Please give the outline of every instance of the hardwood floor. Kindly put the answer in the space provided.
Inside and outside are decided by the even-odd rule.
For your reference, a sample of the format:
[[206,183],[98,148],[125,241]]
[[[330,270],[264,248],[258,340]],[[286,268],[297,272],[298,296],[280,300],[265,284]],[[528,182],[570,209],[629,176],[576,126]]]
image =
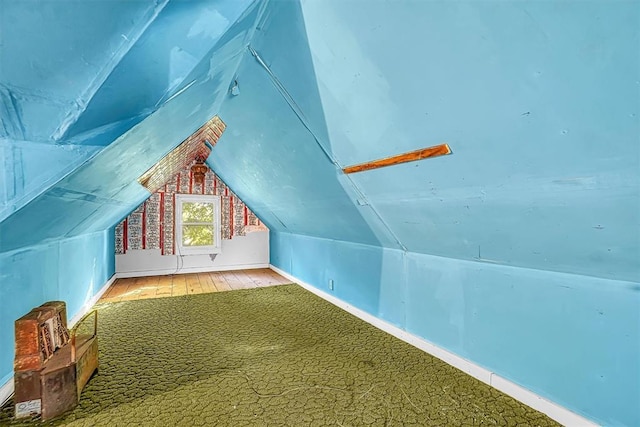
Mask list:
[[270,286],[291,283],[289,280],[269,269],[244,270],[186,274],[117,279],[98,302],[114,302],[166,297],[192,294],[207,293]]

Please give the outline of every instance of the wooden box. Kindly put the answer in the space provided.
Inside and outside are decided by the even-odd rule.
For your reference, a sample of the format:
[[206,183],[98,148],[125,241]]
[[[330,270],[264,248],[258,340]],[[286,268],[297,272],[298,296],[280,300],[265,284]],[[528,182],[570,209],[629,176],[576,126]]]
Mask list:
[[[53,418],[73,408],[78,404],[81,391],[98,367],[97,312],[93,311],[85,316],[70,332],[67,328],[66,309],[64,302],[55,301],[41,305],[16,321],[15,327],[16,347],[14,365],[15,393],[14,397],[16,418],[40,415],[44,421]],[[92,332],[79,334],[79,328],[93,318]]]

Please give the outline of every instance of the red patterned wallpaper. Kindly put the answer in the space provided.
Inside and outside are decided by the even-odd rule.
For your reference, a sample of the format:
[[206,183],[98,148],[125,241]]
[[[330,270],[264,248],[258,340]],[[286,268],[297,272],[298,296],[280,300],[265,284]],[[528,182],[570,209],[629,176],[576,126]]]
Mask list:
[[225,184],[209,169],[206,174],[204,186],[194,181],[190,167],[183,169],[130,214],[126,219],[116,226],[115,233],[115,254],[125,254],[128,250],[153,249],[160,249],[163,255],[173,255],[175,250],[174,243],[174,226],[175,194],[200,194],[221,196],[221,225],[222,239],[230,239],[236,236],[244,236],[248,231],[264,230],[268,229]]

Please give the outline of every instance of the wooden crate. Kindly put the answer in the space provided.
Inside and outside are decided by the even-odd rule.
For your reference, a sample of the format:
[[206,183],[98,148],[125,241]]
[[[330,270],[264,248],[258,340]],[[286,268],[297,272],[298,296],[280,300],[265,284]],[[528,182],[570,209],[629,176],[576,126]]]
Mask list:
[[[78,404],[81,391],[98,367],[97,312],[93,311],[84,317],[70,332],[67,328],[66,307],[64,302],[53,301],[36,308],[15,322],[16,349],[14,363],[14,372],[15,392],[14,397],[16,418],[27,417],[40,414],[43,421],[56,417],[73,408]],[[78,335],[78,328],[93,319],[93,333]]]

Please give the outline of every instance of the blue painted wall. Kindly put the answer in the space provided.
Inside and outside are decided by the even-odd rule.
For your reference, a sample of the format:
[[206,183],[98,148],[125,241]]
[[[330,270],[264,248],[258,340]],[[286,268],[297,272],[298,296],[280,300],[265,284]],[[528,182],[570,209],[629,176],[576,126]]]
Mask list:
[[[640,363],[638,358],[640,329],[640,285],[636,283],[459,260],[333,240],[283,233],[271,233],[272,264],[325,291],[384,320],[451,351],[576,412],[607,425],[636,425],[638,414]],[[334,291],[329,289],[329,279],[334,280]]]
[[329,136],[327,146],[344,166],[444,142],[451,143],[453,156],[353,175],[352,179],[410,251],[470,260],[479,257],[503,264],[634,281],[640,281],[640,245],[637,231],[640,214],[639,172],[640,168],[639,121],[640,64],[635,53],[640,42],[640,5],[636,2],[489,2],[405,2],[394,4],[374,0],[365,10],[356,2],[301,2]]
[[[383,319],[450,350],[587,417],[609,425],[640,425],[640,207],[640,64],[635,53],[640,42],[640,5],[635,2],[368,2],[365,9],[358,1],[271,2],[250,45],[260,60],[247,51],[236,75],[241,94],[227,97],[219,113],[230,126],[208,162],[272,229],[271,263],[328,292],[328,279],[334,279],[336,296]],[[451,156],[346,176],[340,174],[341,167],[448,141],[454,151]]]
[[15,251],[0,253],[0,299],[3,303],[0,312],[0,383],[4,384],[12,375],[14,348],[14,335],[13,322],[32,308],[50,300],[64,300],[67,304],[68,319],[73,317],[97,292],[115,272],[114,257],[113,229],[57,241],[52,243],[27,247]]
[[[611,425],[639,425],[640,375],[640,136],[640,62],[636,53],[640,40],[640,5],[636,2],[433,2],[339,1],[146,1],[46,3],[37,9],[20,2],[0,2],[0,150],[0,269],[3,306],[0,329],[9,331],[16,316],[47,299],[64,296],[76,308],[91,293],[89,284],[106,278],[113,268],[111,227],[148,196],[135,179],[212,116],[219,113],[229,127],[207,161],[230,186],[272,228],[272,263],[323,290],[333,278],[336,296],[410,332],[434,342],[590,418]],[[341,167],[444,142],[450,143],[454,155],[346,176]],[[9,376],[12,354],[7,335],[0,335],[0,375]],[[239,82],[239,96],[228,93],[233,80]],[[24,33],[35,25],[48,31]],[[64,263],[76,258],[78,271]],[[42,274],[29,267],[41,263]]]

